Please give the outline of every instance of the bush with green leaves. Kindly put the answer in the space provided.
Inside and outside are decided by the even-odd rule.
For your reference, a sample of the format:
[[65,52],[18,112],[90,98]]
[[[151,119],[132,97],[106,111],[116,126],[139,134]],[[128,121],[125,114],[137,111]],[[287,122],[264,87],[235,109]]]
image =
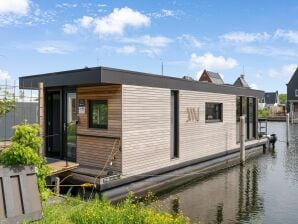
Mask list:
[[63,201],[59,203],[47,203],[43,204],[43,212],[44,216],[42,220],[36,222],[36,223],[45,224],[61,223],[68,224],[123,224],[131,223],[138,224],[187,224],[191,221],[181,213],[173,215],[164,211],[160,207],[156,207],[149,205],[145,205],[141,203],[135,203],[129,196],[126,200],[116,205],[111,205],[108,201],[97,198],[88,202],[83,201],[77,198],[67,198]]
[[269,113],[268,109],[264,108],[265,109],[259,109],[258,112],[258,117],[261,118],[268,118],[269,117]]
[[38,184],[40,195],[43,200],[47,199],[50,194],[50,190],[46,188],[46,183],[45,179],[50,174],[50,170],[44,157],[40,156],[38,152],[42,142],[42,138],[38,136],[40,130],[38,124],[29,125],[31,124],[24,124],[22,125],[18,125],[14,127],[15,133],[11,140],[11,145],[2,151],[0,155],[0,163],[5,166],[17,166],[15,165],[33,166],[37,167],[37,176]]

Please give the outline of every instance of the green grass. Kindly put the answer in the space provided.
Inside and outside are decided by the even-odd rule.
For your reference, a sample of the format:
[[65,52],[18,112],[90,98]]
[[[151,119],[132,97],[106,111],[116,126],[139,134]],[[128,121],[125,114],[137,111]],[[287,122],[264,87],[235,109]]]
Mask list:
[[155,207],[145,206],[145,203],[132,203],[132,200],[129,198],[123,202],[122,202],[117,205],[111,205],[107,200],[95,199],[89,202],[86,202],[76,198],[68,198],[60,203],[43,204],[43,219],[33,223],[48,224],[56,224],[60,223],[67,224],[127,224],[131,223],[138,224],[183,224],[190,223],[189,219],[179,213],[175,215],[163,212]]

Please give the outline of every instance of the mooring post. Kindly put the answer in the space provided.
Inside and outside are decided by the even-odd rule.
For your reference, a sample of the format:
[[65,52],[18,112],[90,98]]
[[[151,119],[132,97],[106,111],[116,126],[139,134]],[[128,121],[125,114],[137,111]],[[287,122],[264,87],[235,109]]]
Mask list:
[[288,147],[289,144],[289,113],[287,113],[286,116],[286,141]]
[[54,189],[55,194],[59,195],[60,193],[60,178],[59,177],[55,177],[55,191]]
[[241,116],[240,119],[240,161],[241,165],[244,165],[245,161],[245,116]]

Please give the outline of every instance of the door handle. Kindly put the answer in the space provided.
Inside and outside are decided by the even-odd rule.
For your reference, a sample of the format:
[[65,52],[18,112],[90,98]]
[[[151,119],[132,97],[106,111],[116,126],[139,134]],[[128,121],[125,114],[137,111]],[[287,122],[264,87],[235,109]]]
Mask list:
[[63,124],[64,131],[66,131],[66,123]]

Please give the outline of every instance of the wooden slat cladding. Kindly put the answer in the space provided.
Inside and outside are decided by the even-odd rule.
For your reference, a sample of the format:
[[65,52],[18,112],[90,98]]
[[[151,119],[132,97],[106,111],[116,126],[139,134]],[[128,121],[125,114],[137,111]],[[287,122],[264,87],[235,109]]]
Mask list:
[[[170,153],[170,89],[123,85],[122,95],[123,99],[122,112],[123,121],[122,126],[123,133],[122,142],[122,170],[123,174],[128,176],[138,174],[198,158],[217,153],[237,147],[236,142],[236,121],[235,117],[236,111],[236,96],[232,95],[180,90],[179,93],[179,158],[171,160]],[[209,123],[205,122],[205,102],[215,102],[223,104],[223,122]],[[199,108],[199,121],[187,122],[188,118],[187,108]]]
[[[111,153],[115,139],[104,138],[87,136],[78,136],[77,143],[78,150],[77,153],[77,161],[79,164],[91,166],[101,168],[103,168],[108,158]],[[113,160],[112,159],[113,163],[112,169],[117,171],[121,171],[121,151],[118,151],[115,157],[115,160]],[[108,166],[106,167],[109,167],[109,163]]]
[[[121,100],[122,90],[121,85],[102,85],[98,86],[78,87],[77,90],[77,96],[78,102],[81,100],[85,100],[86,106],[85,114],[78,114],[79,120],[77,127],[77,132],[78,136],[77,141],[77,162],[82,165],[85,165],[99,167],[103,167],[103,166],[111,151],[113,146],[114,138],[121,138]],[[103,129],[89,128],[89,122],[88,118],[89,110],[88,100],[108,100],[108,129]],[[119,171],[121,170],[121,151],[117,157],[117,161],[115,161],[113,167]]]

